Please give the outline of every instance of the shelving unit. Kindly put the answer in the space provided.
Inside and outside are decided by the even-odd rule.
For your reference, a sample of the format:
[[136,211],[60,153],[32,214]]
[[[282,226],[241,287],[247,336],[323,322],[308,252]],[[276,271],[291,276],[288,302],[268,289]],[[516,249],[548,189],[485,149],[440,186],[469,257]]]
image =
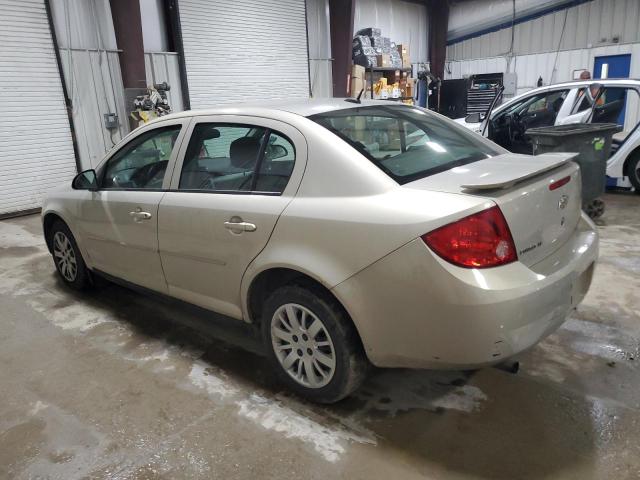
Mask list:
[[[373,72],[379,72],[386,73],[399,71],[402,72],[410,72],[413,70],[410,68],[404,68],[382,67],[365,67],[365,75],[369,74],[368,75],[368,79],[371,90],[370,98],[373,99]],[[409,99],[413,97],[402,97],[397,99],[387,99],[390,100],[394,100]]]

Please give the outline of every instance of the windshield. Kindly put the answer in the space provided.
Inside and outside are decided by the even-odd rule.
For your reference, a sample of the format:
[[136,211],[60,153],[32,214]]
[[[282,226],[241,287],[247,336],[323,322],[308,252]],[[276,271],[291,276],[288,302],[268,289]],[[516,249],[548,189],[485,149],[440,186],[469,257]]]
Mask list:
[[477,161],[501,153],[481,140],[476,134],[443,119],[419,109],[400,105],[368,106],[328,112],[309,117],[331,131],[347,142],[400,184],[403,184],[462,165]]

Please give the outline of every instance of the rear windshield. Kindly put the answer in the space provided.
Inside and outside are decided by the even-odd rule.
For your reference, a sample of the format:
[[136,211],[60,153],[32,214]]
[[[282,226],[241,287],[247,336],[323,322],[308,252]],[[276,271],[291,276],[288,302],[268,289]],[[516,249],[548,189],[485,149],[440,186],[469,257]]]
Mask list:
[[430,175],[496,155],[500,153],[482,141],[475,133],[468,131],[463,127],[446,122],[437,116],[416,108],[398,105],[388,106],[367,106],[328,112],[308,117],[334,133],[347,142],[401,185]]

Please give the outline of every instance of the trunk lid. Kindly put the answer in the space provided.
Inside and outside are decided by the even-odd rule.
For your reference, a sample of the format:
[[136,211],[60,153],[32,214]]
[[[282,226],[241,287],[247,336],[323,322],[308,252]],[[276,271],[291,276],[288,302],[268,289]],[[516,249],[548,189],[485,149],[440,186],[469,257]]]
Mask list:
[[[487,199],[500,207],[509,226],[517,251],[519,261],[530,266],[550,255],[568,240],[578,223],[581,215],[581,180],[579,166],[570,161],[577,154],[569,153],[550,153],[537,156],[506,154],[482,160],[418,180],[404,185],[408,188],[431,190],[470,195]],[[567,182],[556,188],[550,188],[554,183],[560,185],[559,181]]]

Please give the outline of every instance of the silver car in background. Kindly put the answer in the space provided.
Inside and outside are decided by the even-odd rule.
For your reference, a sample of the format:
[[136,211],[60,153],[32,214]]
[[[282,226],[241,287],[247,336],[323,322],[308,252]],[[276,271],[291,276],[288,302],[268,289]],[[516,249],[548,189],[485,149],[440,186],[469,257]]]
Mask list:
[[443,117],[418,108],[386,102],[361,102],[333,99],[263,106],[237,106],[169,115],[134,131],[114,148],[96,169],[80,173],[72,183],[47,197],[42,213],[45,237],[61,279],[74,288],[85,288],[95,274],[148,289],[255,325],[260,330],[269,359],[283,381],[295,392],[319,402],[335,402],[355,390],[369,366],[441,369],[466,369],[499,363],[532,346],[557,328],[584,297],[589,287],[598,251],[598,238],[593,223],[580,211],[580,173],[570,154],[515,155]]

